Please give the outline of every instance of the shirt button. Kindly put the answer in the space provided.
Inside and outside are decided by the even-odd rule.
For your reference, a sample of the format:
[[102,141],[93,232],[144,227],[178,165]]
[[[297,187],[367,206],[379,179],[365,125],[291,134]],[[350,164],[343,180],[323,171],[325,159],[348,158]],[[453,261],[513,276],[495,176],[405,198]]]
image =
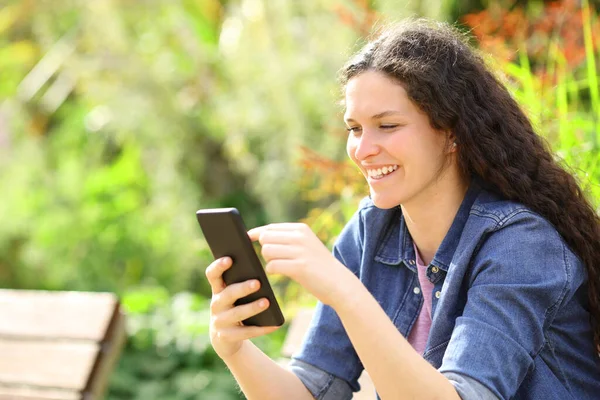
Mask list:
[[434,265],[431,269],[432,273],[433,273],[435,274],[439,272],[439,268],[435,266]]
[[416,295],[420,294],[420,289],[419,287],[415,287],[413,290],[414,294],[418,294]]
[[412,265],[416,264],[415,263],[415,261],[413,260],[409,260],[409,264]]
[[435,292],[435,296],[438,300],[441,296],[441,292],[440,291],[437,291]]

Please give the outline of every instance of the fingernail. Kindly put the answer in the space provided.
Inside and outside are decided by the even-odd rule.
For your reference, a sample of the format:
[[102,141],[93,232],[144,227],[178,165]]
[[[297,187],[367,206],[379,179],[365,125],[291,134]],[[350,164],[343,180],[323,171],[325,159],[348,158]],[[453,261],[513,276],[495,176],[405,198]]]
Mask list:
[[230,262],[230,258],[229,257],[225,257],[221,259],[221,264],[223,264],[224,265],[229,263]]
[[258,287],[259,283],[257,280],[254,280],[250,282],[250,288],[255,289]]
[[267,301],[264,299],[263,299],[259,301],[259,307],[263,308],[267,306]]

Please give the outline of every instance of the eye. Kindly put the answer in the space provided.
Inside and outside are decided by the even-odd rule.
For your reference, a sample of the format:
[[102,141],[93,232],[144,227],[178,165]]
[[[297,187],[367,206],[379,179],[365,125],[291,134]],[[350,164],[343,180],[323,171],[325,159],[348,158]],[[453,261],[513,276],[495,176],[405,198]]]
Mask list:
[[349,127],[345,129],[350,133],[356,136],[360,134],[361,128],[359,127]]
[[400,125],[396,124],[387,124],[383,125],[380,125],[380,128],[385,130],[389,130],[397,128]]

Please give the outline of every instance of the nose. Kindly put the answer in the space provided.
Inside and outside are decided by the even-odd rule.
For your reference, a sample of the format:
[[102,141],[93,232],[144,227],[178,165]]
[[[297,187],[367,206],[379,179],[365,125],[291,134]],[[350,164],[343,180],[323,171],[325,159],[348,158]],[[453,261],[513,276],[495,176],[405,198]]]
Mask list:
[[380,146],[377,140],[375,133],[363,128],[362,134],[358,137],[354,137],[355,142],[354,146],[354,156],[358,161],[362,161],[367,159],[378,154],[380,150]]

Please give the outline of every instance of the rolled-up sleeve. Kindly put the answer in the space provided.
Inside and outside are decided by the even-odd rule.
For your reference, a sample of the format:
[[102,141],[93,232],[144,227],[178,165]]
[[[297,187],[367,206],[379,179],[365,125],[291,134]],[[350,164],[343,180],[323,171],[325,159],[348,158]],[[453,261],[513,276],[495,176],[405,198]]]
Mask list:
[[475,382],[481,392],[503,399],[512,398],[534,365],[534,359],[546,344],[545,331],[552,321],[569,287],[570,268],[566,256],[567,249],[559,235],[549,223],[537,215],[523,210],[499,224],[500,228],[488,235],[473,260],[472,268],[466,279],[469,286],[465,308],[462,315],[458,317],[449,343],[439,370],[450,379],[463,399],[474,399],[489,398],[473,392],[473,385],[467,382]]
[[288,368],[300,379],[316,400],[341,400],[352,399],[352,391],[347,382],[329,373],[310,364],[292,358]]
[[486,387],[477,381],[471,378],[462,375],[449,372],[445,372],[445,376],[455,388],[457,392],[462,400],[498,400],[498,397]]

